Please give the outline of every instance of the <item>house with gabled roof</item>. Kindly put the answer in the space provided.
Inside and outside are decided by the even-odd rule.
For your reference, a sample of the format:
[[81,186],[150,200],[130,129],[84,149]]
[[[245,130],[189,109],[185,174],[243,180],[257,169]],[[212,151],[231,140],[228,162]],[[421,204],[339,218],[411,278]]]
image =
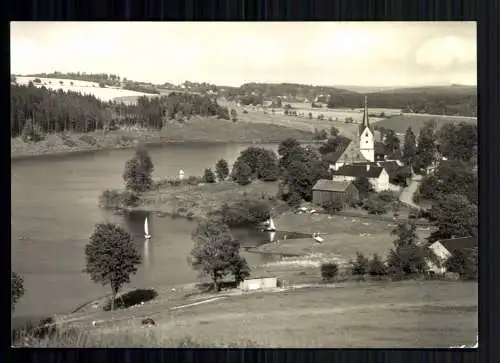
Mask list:
[[478,243],[477,238],[471,236],[467,237],[454,238],[439,240],[433,243],[429,246],[430,250],[434,253],[438,260],[439,261],[428,261],[427,263],[430,270],[436,273],[445,273],[446,269],[443,265],[445,261],[458,251],[462,252],[468,255],[473,253],[474,249],[478,247]]
[[390,179],[388,174],[384,167],[371,163],[366,163],[362,164],[353,164],[345,165],[332,172],[332,181],[353,181],[361,177],[366,177],[370,182],[376,192],[391,189]]

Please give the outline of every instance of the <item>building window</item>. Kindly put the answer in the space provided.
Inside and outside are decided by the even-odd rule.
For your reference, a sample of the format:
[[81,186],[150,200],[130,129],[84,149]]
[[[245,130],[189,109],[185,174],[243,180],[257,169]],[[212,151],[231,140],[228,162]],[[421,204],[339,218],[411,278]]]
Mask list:
[[368,140],[366,140],[365,142],[367,145],[368,141]]

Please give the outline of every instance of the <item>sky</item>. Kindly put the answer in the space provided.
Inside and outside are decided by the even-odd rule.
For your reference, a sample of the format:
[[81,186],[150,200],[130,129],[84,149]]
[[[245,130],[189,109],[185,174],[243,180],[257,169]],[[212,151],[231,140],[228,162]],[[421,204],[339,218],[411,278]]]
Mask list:
[[166,82],[179,84],[185,81],[213,83],[219,85],[236,86],[250,82],[280,83],[284,82],[330,86],[343,85],[378,87],[457,84],[477,85],[476,22],[171,22],[11,22],[10,30],[11,72],[17,75],[58,71],[64,72],[111,73],[133,80],[162,84]]

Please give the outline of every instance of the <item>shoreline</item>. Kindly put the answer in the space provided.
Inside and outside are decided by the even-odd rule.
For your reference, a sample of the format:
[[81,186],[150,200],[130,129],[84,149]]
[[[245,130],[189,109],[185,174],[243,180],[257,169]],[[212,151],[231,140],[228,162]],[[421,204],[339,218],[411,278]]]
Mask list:
[[[125,149],[132,149],[136,146],[133,144],[128,145],[121,145],[111,146],[105,145],[93,147],[92,146],[86,147],[78,147],[70,149],[60,149],[38,150],[34,152],[18,153],[13,155],[11,149],[11,162],[39,158],[53,158],[94,153],[98,152]],[[161,147],[169,145],[188,144],[197,144],[218,145],[222,144],[229,145],[242,145],[279,144],[284,140],[256,140],[238,141],[216,140],[209,141],[196,139],[187,140],[171,140],[149,141],[144,141],[144,144],[151,147]],[[298,140],[298,142],[308,144],[318,144],[322,142],[317,140]]]

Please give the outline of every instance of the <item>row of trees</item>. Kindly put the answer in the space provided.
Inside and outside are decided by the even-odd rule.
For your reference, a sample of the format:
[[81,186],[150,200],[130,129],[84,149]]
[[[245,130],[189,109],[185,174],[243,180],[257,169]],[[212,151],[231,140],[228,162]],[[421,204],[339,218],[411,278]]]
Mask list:
[[36,141],[36,137],[31,139],[27,134],[37,134],[39,137],[46,133],[65,132],[71,131],[78,132],[87,132],[112,129],[119,125],[137,125],[148,128],[161,129],[166,121],[173,119],[181,121],[194,115],[209,116],[217,116],[224,119],[237,118],[235,111],[231,115],[227,108],[221,106],[212,98],[195,94],[179,93],[172,93],[166,96],[156,97],[139,97],[136,104],[126,104],[114,101],[104,102],[91,95],[84,95],[78,92],[67,92],[50,90],[43,87],[12,85],[11,90],[11,136],[25,135],[26,139]]

